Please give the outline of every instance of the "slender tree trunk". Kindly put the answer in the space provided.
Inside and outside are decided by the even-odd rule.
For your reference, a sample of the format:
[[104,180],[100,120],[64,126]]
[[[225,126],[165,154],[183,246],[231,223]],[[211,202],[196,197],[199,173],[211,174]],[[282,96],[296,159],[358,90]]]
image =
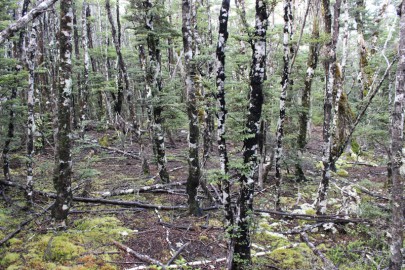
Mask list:
[[327,193],[331,175],[331,147],[333,139],[332,133],[333,105],[333,90],[335,79],[337,65],[336,64],[336,48],[339,32],[339,20],[341,0],[337,0],[334,6],[334,12],[333,33],[332,30],[332,15],[330,11],[330,0],[322,0],[323,10],[324,10],[325,32],[332,38],[326,45],[326,51],[327,59],[325,60],[326,82],[324,101],[324,111],[323,134],[323,140],[322,163],[323,163],[322,178],[319,186],[315,203],[317,214],[325,214],[327,205]]
[[[122,107],[124,95],[124,89],[122,85],[122,79],[125,83],[125,89],[128,93],[129,87],[129,81],[127,73],[126,67],[121,50],[121,30],[119,18],[117,18],[118,30],[117,32],[111,12],[110,0],[106,0],[106,4],[105,5],[107,13],[108,18],[111,26],[112,36],[113,41],[117,55],[118,59],[118,73],[117,80],[118,92],[116,102],[114,107],[116,114],[121,115],[122,111]],[[117,10],[117,11],[119,15],[119,11]]]
[[253,207],[254,181],[258,165],[257,157],[260,121],[263,102],[263,83],[265,79],[266,55],[266,34],[268,22],[268,18],[266,2],[261,0],[256,0],[256,15],[255,36],[252,43],[252,61],[250,75],[249,107],[246,125],[247,134],[244,140],[244,162],[247,172],[242,175],[240,179],[240,195],[237,207],[237,214],[235,222],[236,226],[234,234],[235,238],[234,254],[232,264],[232,269],[251,269],[251,250],[250,229],[252,218]]
[[335,171],[336,170],[335,161],[335,157],[338,150],[340,146],[348,135],[347,132],[348,127],[351,125],[352,117],[352,112],[348,104],[347,95],[344,91],[343,87],[345,78],[345,70],[347,59],[347,54],[349,34],[349,9],[348,5],[347,0],[343,0],[344,4],[344,23],[342,47],[342,58],[341,65],[337,68],[335,88],[335,97],[334,112],[333,121],[332,125],[333,129],[332,133],[334,137],[333,141],[331,157],[331,169]]
[[291,0],[284,0],[283,8],[284,10],[283,47],[283,71],[281,83],[282,88],[280,95],[280,104],[279,117],[277,126],[276,143],[275,167],[276,171],[275,176],[276,198],[275,203],[275,207],[277,210],[281,210],[280,202],[281,188],[282,177],[281,168],[281,164],[283,152],[283,147],[282,143],[284,135],[285,108],[285,103],[287,96],[287,89],[289,85],[289,80],[290,57],[291,49],[290,42],[292,34],[292,26],[293,22],[291,6]]
[[170,181],[167,169],[167,162],[165,150],[164,134],[162,124],[163,123],[162,114],[163,109],[161,105],[160,95],[162,91],[161,57],[158,34],[154,31],[154,17],[151,13],[152,3],[147,1],[143,3],[146,5],[146,28],[148,32],[147,40],[149,57],[149,65],[146,77],[147,86],[152,90],[150,92],[151,98],[150,102],[155,101],[157,103],[149,106],[153,107],[149,110],[154,114],[151,118],[152,122],[151,128],[153,135],[154,146],[156,150],[156,155],[158,167],[159,175],[163,183],[167,183]]
[[182,28],[185,63],[187,71],[185,85],[186,83],[187,99],[187,109],[189,121],[189,134],[188,138],[189,142],[189,157],[188,161],[189,167],[189,175],[187,181],[187,189],[189,209],[190,214],[199,215],[201,211],[197,199],[197,189],[199,185],[201,174],[198,151],[199,147],[199,130],[198,115],[196,93],[195,83],[196,69],[195,63],[193,60],[196,50],[196,46],[191,23],[192,9],[190,0],[182,0]]
[[370,76],[369,66],[368,59],[368,54],[366,44],[364,38],[364,25],[363,16],[365,8],[364,0],[356,0],[356,6],[355,19],[357,27],[358,39],[359,61],[359,66],[360,72],[358,78],[360,82],[361,87],[360,98],[362,99],[368,94],[372,82]]
[[80,119],[81,133],[83,137],[85,128],[85,122],[89,113],[88,107],[89,91],[89,79],[90,63],[91,65],[89,50],[88,31],[86,11],[89,5],[85,0],[82,7],[82,42],[84,58],[84,68],[83,73],[82,90],[80,100]]
[[307,67],[304,85],[304,89],[302,90],[301,99],[302,110],[299,115],[299,131],[297,143],[298,146],[299,158],[296,165],[296,171],[297,181],[305,181],[305,176],[301,164],[301,158],[308,141],[307,136],[309,132],[309,127],[311,104],[311,95],[312,85],[314,74],[318,64],[319,54],[320,45],[317,39],[319,39],[319,24],[318,11],[314,16],[311,38],[314,41],[310,43],[309,52],[307,63]]
[[29,86],[28,91],[27,105],[28,109],[27,130],[27,176],[26,193],[27,199],[30,204],[32,203],[33,187],[33,166],[34,144],[35,122],[34,114],[35,102],[35,85],[36,87],[34,69],[35,71],[35,60],[37,48],[37,29],[39,22],[37,19],[33,23],[29,39],[28,49],[27,51],[26,62],[28,69],[29,76],[28,77]]
[[404,170],[404,161],[405,155],[403,146],[404,136],[403,138],[404,126],[405,92],[405,0],[403,0],[401,8],[400,30],[399,53],[400,58],[397,69],[396,80],[395,100],[393,105],[391,135],[391,155],[392,186],[391,191],[392,217],[391,230],[390,259],[389,270],[398,270],[402,269],[403,255],[401,250],[403,246],[403,228],[404,222],[403,209],[404,205],[403,200]]
[[72,174],[71,143],[71,128],[70,124],[71,118],[71,114],[72,78],[72,65],[71,61],[72,49],[72,30],[73,21],[72,0],[61,0],[60,5],[60,29],[59,38],[60,54],[58,92],[59,92],[58,121],[58,140],[59,146],[57,150],[57,166],[54,178],[54,185],[57,195],[52,211],[53,217],[60,227],[66,227],[66,221],[69,210],[71,206],[72,200],[71,180]]
[[225,71],[225,50],[228,37],[228,22],[229,16],[230,0],[223,0],[220,11],[219,20],[219,31],[216,52],[217,73],[216,78],[217,96],[216,94],[217,102],[217,120],[218,124],[217,131],[217,137],[219,158],[222,177],[221,181],[222,197],[222,202],[224,206],[224,210],[225,222],[224,227],[226,232],[229,233],[231,238],[228,243],[228,253],[227,262],[228,268],[231,267],[233,252],[232,230],[233,228],[233,213],[231,204],[230,183],[228,173],[229,169],[228,162],[228,158],[226,142],[226,116],[227,114],[225,92],[225,78],[226,80]]

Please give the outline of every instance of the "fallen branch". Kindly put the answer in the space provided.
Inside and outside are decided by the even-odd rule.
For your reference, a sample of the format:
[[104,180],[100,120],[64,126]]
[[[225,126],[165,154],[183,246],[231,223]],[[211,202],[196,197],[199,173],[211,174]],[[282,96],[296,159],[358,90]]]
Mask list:
[[124,195],[141,193],[158,189],[162,189],[167,187],[180,186],[184,185],[186,184],[185,180],[184,182],[174,182],[166,184],[159,184],[147,186],[139,187],[140,188],[127,189],[112,191],[113,192],[108,191],[102,192],[100,193],[102,197],[108,197]]
[[46,213],[53,205],[54,204],[49,204],[44,210],[37,214],[35,214],[30,218],[26,220],[19,224],[18,228],[14,231],[5,236],[0,242],[0,246],[7,242],[16,235],[27,225],[32,221],[35,219],[36,219]]
[[[174,206],[154,205],[136,201],[109,200],[101,198],[97,198],[79,197],[74,196],[72,199],[73,201],[89,203],[95,203],[115,205],[127,206],[143,208],[147,209],[170,210],[186,210],[189,208],[186,206]],[[34,194],[51,198],[55,199],[57,195],[53,193],[46,192],[34,190]],[[13,182],[8,182],[0,180],[0,184],[17,187],[22,190],[26,190],[24,186]]]
[[368,223],[371,221],[364,219],[360,219],[356,218],[354,219],[344,218],[343,216],[335,215],[316,215],[298,214],[294,213],[282,212],[274,210],[254,209],[255,214],[256,213],[267,213],[274,216],[280,216],[293,219],[311,220],[321,222],[328,222],[345,224],[346,223]]
[[[91,203],[95,203],[108,204],[115,205],[130,206],[149,209],[168,210],[186,210],[189,208],[186,206],[173,206],[155,205],[134,201],[109,200],[100,198],[93,198],[77,197],[73,197],[73,201]],[[56,198],[56,194],[51,194],[47,196],[51,198]]]
[[14,33],[25,27],[27,24],[39,16],[44,12],[58,0],[45,0],[32,9],[25,15],[20,18],[16,21],[0,32],[0,45],[4,43],[7,39],[14,35]]
[[81,143],[88,144],[99,147],[99,148],[110,151],[119,153],[125,156],[126,156],[139,160],[141,159],[140,156],[129,153],[125,151],[121,150],[117,148],[111,147],[101,146],[100,144],[92,142],[84,141],[82,139]]
[[112,240],[113,244],[115,245],[122,250],[134,256],[138,259],[144,262],[145,262],[165,268],[163,267],[165,266],[161,262],[146,255],[138,253],[129,247],[118,242],[114,240]]
[[323,269],[328,270],[338,270],[338,268],[326,257],[325,256],[320,250],[316,248],[314,244],[310,242],[308,237],[306,233],[304,232],[300,234],[300,238],[310,247],[314,254],[321,258],[322,262],[323,261],[325,268]]
[[172,257],[167,263],[166,266],[169,266],[180,254],[190,243],[191,242],[187,242],[187,243],[181,246]]
[[348,185],[352,185],[358,189],[360,191],[364,193],[373,197],[375,197],[384,200],[388,201],[390,200],[389,198],[377,193],[372,192],[367,189],[366,188],[354,183],[347,181],[343,179],[332,179],[335,181],[339,181],[343,183]]
[[[175,229],[191,231],[195,231],[196,230],[194,226],[192,224],[186,225],[178,225],[161,221],[159,221],[159,224],[163,226]],[[206,230],[214,229],[215,230],[223,230],[223,228],[221,227],[217,227],[202,225],[198,225],[199,228]]]
[[[209,265],[216,269],[213,265],[219,263],[226,262],[226,257],[222,258],[221,258],[213,260],[203,260],[191,262],[184,263],[179,265],[175,264],[165,266],[164,269],[176,269],[183,268],[187,266],[194,266]],[[274,250],[268,251],[259,252],[252,254],[252,257],[259,257],[264,256],[270,254],[276,250],[283,249],[295,248],[299,245],[298,243],[294,243],[289,245],[278,248]],[[148,266],[140,266],[136,267],[127,269],[125,270],[137,270],[150,269],[150,267]],[[275,266],[273,267],[277,269]]]

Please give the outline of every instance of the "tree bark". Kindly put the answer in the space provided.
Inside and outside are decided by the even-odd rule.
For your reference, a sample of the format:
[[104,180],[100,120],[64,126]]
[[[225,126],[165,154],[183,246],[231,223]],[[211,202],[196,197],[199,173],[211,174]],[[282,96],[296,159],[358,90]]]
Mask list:
[[360,98],[363,99],[369,92],[372,81],[370,77],[369,65],[368,60],[368,54],[366,44],[364,38],[364,24],[363,17],[365,9],[365,5],[364,0],[356,0],[356,6],[355,19],[357,27],[358,39],[359,61],[359,66],[360,72],[358,77],[358,81],[360,82],[361,87]]
[[111,27],[112,37],[118,59],[118,67],[119,67],[117,79],[118,92],[117,97],[114,108],[116,114],[121,115],[122,113],[122,109],[124,94],[124,89],[122,85],[122,79],[125,83],[125,88],[127,92],[129,88],[129,81],[127,73],[126,66],[121,50],[121,33],[120,27],[119,18],[117,18],[118,28],[119,28],[117,32],[111,12],[110,0],[106,0],[105,6],[106,8],[107,14]]
[[60,5],[60,24],[59,43],[60,51],[58,85],[59,100],[58,113],[58,142],[59,146],[57,150],[57,164],[56,173],[54,177],[54,185],[57,195],[52,211],[52,216],[60,227],[66,227],[66,221],[69,210],[71,206],[72,200],[71,180],[72,174],[71,143],[71,110],[72,82],[72,64],[71,60],[72,50],[72,33],[73,19],[72,0],[61,0]]
[[333,33],[332,30],[332,15],[329,8],[330,2],[329,0],[322,0],[322,3],[324,11],[325,31],[330,36],[330,40],[326,45],[326,55],[327,57],[324,64],[326,73],[326,83],[324,101],[323,141],[322,162],[323,163],[322,178],[319,186],[315,203],[317,214],[326,214],[327,198],[327,193],[331,175],[331,147],[333,139],[332,133],[333,105],[333,89],[335,81],[334,82],[337,67],[336,62],[336,48],[339,32],[339,20],[341,0],[337,0],[334,6],[334,10]]
[[[225,57],[226,57],[225,53],[226,45],[228,38],[228,22],[229,16],[230,0],[223,0],[220,10],[219,21],[219,27],[218,40],[216,50],[216,64],[217,68],[216,75],[216,82],[217,92],[216,96],[217,102],[217,111],[216,115],[218,124],[217,131],[217,138],[219,158],[222,177],[221,180],[222,198],[222,202],[224,206],[224,211],[225,221],[224,228],[226,232],[230,234],[232,233],[233,218],[233,213],[231,203],[230,184],[228,172],[229,172],[227,147],[226,144],[226,116],[227,114],[225,93]],[[228,243],[228,258],[227,262],[228,268],[231,267],[233,252],[233,246],[232,235]]]
[[253,209],[254,179],[257,172],[257,157],[259,134],[260,121],[263,102],[263,83],[265,79],[266,57],[266,35],[268,20],[266,1],[256,0],[255,31],[255,36],[252,40],[252,61],[250,75],[249,107],[246,125],[246,132],[244,140],[244,151],[243,156],[247,172],[243,174],[239,180],[240,186],[240,194],[237,207],[237,214],[235,222],[236,226],[234,233],[235,239],[234,254],[232,262],[232,269],[251,269],[250,232],[250,227],[252,219]]
[[[302,110],[299,115],[299,132],[297,141],[299,156],[298,158],[301,159],[302,155],[307,144],[308,140],[307,136],[309,132],[309,127],[311,104],[311,95],[312,85],[314,74],[318,64],[320,45],[318,40],[319,38],[319,24],[318,11],[314,17],[311,37],[312,41],[309,47],[309,53],[307,63],[307,67],[305,80],[304,85],[304,89],[302,90],[301,99]],[[296,171],[297,181],[301,181],[305,180],[305,176],[301,164],[301,160],[298,160],[296,167]]]
[[39,20],[35,20],[33,23],[30,35],[26,59],[26,63],[28,68],[28,81],[29,85],[28,90],[27,105],[28,109],[27,130],[27,186],[26,195],[29,203],[32,203],[33,177],[33,165],[34,145],[35,121],[34,113],[35,101],[35,86],[36,86],[34,73],[35,69],[35,61],[37,46],[37,28],[39,24]]
[[191,24],[192,9],[190,0],[182,0],[182,24],[183,46],[185,59],[185,63],[187,71],[185,83],[186,84],[187,100],[187,109],[189,121],[189,134],[188,138],[189,144],[189,157],[188,161],[189,167],[189,175],[187,181],[187,189],[189,209],[190,214],[199,216],[201,212],[197,199],[197,189],[199,185],[201,174],[198,151],[199,147],[199,130],[198,115],[195,84],[196,68],[195,63],[193,60],[196,50],[196,46]]
[[82,42],[84,58],[84,66],[83,73],[82,90],[80,98],[80,125],[82,137],[84,135],[85,127],[85,122],[89,113],[88,109],[89,87],[89,82],[90,60],[89,48],[88,31],[88,25],[86,11],[89,7],[89,4],[84,0],[82,7],[82,26],[81,24],[82,30]]
[[403,189],[405,173],[404,168],[405,149],[403,147],[404,116],[405,100],[405,0],[403,0],[401,8],[400,30],[399,53],[400,60],[397,67],[395,96],[392,113],[391,142],[391,161],[392,181],[391,196],[392,210],[390,256],[389,270],[400,270],[403,262],[403,255],[401,249],[403,246],[403,226],[404,222],[403,211]]
[[291,48],[290,43],[292,32],[293,16],[292,18],[291,1],[289,0],[284,0],[283,6],[284,12],[283,44],[283,70],[281,84],[282,87],[280,95],[279,113],[279,117],[277,126],[276,141],[275,167],[276,171],[275,176],[275,183],[276,191],[275,206],[276,210],[281,210],[280,202],[281,188],[282,177],[281,168],[282,155],[283,147],[282,143],[284,135],[285,108],[285,103],[287,96],[287,89],[289,85],[290,59]]
[[154,28],[154,17],[149,10],[153,7],[152,2],[146,1],[144,3],[146,10],[146,17],[145,26],[148,32],[147,37],[149,60],[149,65],[146,77],[146,82],[149,89],[148,94],[151,103],[155,101],[157,102],[155,104],[151,104],[148,110],[152,115],[150,118],[152,123],[151,124],[152,135],[156,154],[159,175],[162,182],[167,183],[170,181],[167,169],[167,162],[164,138],[164,134],[162,125],[163,121],[162,114],[163,109],[161,105],[160,95],[162,91],[161,57],[159,45],[159,37]]

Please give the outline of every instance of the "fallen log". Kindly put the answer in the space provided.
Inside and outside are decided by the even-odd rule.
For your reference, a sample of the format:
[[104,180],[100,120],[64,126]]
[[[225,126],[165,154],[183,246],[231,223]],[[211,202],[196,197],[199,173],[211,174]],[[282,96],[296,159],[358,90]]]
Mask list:
[[[73,201],[89,203],[97,203],[115,205],[127,206],[143,208],[147,209],[170,210],[186,210],[189,208],[186,206],[174,206],[154,205],[137,201],[129,201],[113,200],[109,200],[101,198],[96,198],[80,197],[74,196],[72,199]],[[57,195],[53,193],[46,192],[34,190],[33,193],[42,196],[55,199]],[[8,182],[0,180],[0,184],[4,184],[4,185],[16,187],[22,190],[26,190],[24,186],[13,182]]]
[[161,262],[146,255],[138,253],[129,247],[118,242],[114,240],[112,240],[113,244],[117,246],[120,249],[134,256],[138,259],[144,262],[145,262],[162,267],[163,269],[164,267],[165,266]]
[[166,184],[159,184],[147,186],[145,186],[137,188],[125,189],[121,190],[100,192],[101,197],[108,197],[124,195],[141,193],[145,192],[159,189],[163,189],[167,187],[180,186],[187,184],[184,180],[183,182],[173,182]]
[[344,216],[338,215],[318,215],[298,214],[294,213],[284,212],[273,210],[258,209],[254,209],[255,214],[256,213],[266,213],[275,216],[279,216],[292,219],[311,220],[311,221],[326,222],[339,223],[343,224],[348,223],[370,223],[370,221],[365,219],[353,218],[345,218]]

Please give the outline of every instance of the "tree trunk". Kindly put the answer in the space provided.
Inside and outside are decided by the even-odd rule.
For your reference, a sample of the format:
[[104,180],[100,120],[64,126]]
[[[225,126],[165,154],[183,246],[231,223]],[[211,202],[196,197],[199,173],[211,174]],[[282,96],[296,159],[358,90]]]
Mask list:
[[400,58],[397,69],[396,78],[396,87],[392,115],[391,140],[391,155],[392,186],[391,190],[392,216],[391,230],[390,259],[389,270],[400,270],[403,262],[403,255],[401,249],[403,246],[403,226],[404,222],[403,211],[403,200],[404,170],[404,157],[405,155],[403,145],[405,94],[405,0],[403,0],[401,8],[400,30],[399,53]]
[[118,59],[118,68],[117,85],[118,91],[117,98],[115,102],[115,106],[114,106],[116,114],[121,115],[122,113],[122,106],[124,95],[124,89],[122,85],[122,79],[125,83],[125,91],[129,92],[129,81],[128,77],[125,63],[122,55],[121,48],[121,33],[120,21],[117,17],[118,30],[117,32],[111,12],[110,0],[106,0],[106,4],[105,5],[107,13],[108,18],[111,26],[112,36],[113,41],[117,55]]
[[[229,169],[228,164],[228,156],[226,142],[226,113],[227,115],[225,92],[225,50],[228,37],[228,20],[229,16],[230,0],[223,0],[220,11],[219,20],[219,31],[216,52],[217,73],[216,78],[217,96],[216,94],[217,102],[217,120],[218,124],[217,131],[217,137],[219,158],[222,177],[221,181],[222,197],[222,202],[224,206],[224,210],[225,222],[224,226],[226,233],[232,234],[233,218],[233,213],[231,204],[230,183],[228,173]],[[233,245],[232,236],[228,244],[228,251],[227,262],[228,268],[231,266],[233,254]]]
[[320,44],[317,40],[319,39],[319,24],[318,11],[314,16],[311,38],[314,41],[310,43],[309,49],[309,53],[307,63],[307,67],[304,85],[304,89],[302,90],[301,99],[302,110],[299,115],[299,132],[297,141],[298,149],[298,159],[296,166],[296,173],[297,181],[305,181],[305,176],[302,168],[301,161],[302,155],[307,144],[308,140],[307,136],[309,132],[309,127],[311,104],[311,95],[312,85],[314,74],[318,64]]
[[364,25],[363,18],[365,7],[364,0],[356,0],[356,6],[355,19],[357,27],[358,39],[359,61],[359,66],[360,72],[358,77],[358,81],[360,82],[361,87],[360,98],[363,99],[369,92],[372,81],[370,77],[369,65],[368,60],[368,54],[366,44],[364,38]]
[[84,65],[82,85],[82,90],[80,98],[80,125],[82,137],[84,135],[85,127],[85,122],[89,113],[88,109],[89,87],[89,81],[90,59],[89,50],[88,31],[86,11],[89,5],[86,1],[83,1],[82,10],[82,42],[84,58]]
[[201,212],[197,199],[197,189],[199,185],[201,174],[198,151],[199,147],[199,130],[198,115],[195,82],[196,68],[195,63],[193,60],[196,50],[196,46],[191,25],[192,8],[190,0],[182,0],[182,28],[184,53],[187,72],[185,81],[187,94],[187,109],[189,121],[189,134],[188,138],[189,142],[189,157],[188,161],[189,167],[189,173],[187,181],[187,189],[189,209],[190,214],[199,216]]
[[331,2],[328,0],[322,0],[324,12],[325,30],[327,35],[331,36],[331,40],[325,45],[327,46],[326,50],[325,71],[327,72],[326,77],[326,83],[324,101],[323,141],[322,162],[323,163],[322,178],[319,186],[315,203],[317,214],[326,214],[327,198],[327,192],[331,176],[331,147],[333,139],[332,133],[333,105],[333,93],[334,81],[337,67],[336,62],[336,48],[339,32],[339,20],[341,0],[337,0],[334,6],[334,12],[333,33],[332,30],[332,17],[329,6]]
[[161,105],[160,95],[162,91],[161,57],[158,34],[154,31],[154,17],[151,13],[152,3],[147,1],[143,3],[146,5],[146,21],[145,26],[148,32],[147,39],[149,58],[149,65],[146,77],[146,82],[149,89],[151,103],[155,101],[155,104],[151,104],[149,111],[154,115],[150,117],[152,123],[151,124],[152,135],[155,148],[159,174],[162,182],[167,183],[170,181],[167,169],[167,160],[165,150],[164,134],[162,124],[163,123],[162,114],[163,109]]
[[36,20],[33,23],[30,35],[26,59],[26,63],[28,68],[28,83],[29,81],[27,104],[28,109],[27,130],[27,176],[26,193],[27,199],[30,204],[32,203],[33,187],[33,166],[34,144],[35,122],[34,114],[35,100],[35,85],[36,87],[34,69],[35,71],[35,60],[37,49],[37,28],[40,21]]
[[261,0],[256,0],[256,15],[255,36],[252,42],[252,61],[250,75],[249,107],[246,125],[246,132],[244,140],[244,163],[248,171],[241,176],[240,181],[240,195],[237,207],[236,226],[234,233],[235,239],[234,254],[232,264],[232,269],[251,269],[250,232],[253,210],[254,179],[257,172],[257,157],[260,121],[263,102],[263,83],[265,79],[266,47],[266,41],[267,19],[268,19],[266,2]]
[[71,147],[71,128],[70,124],[71,118],[71,113],[70,109],[71,105],[72,87],[72,65],[71,61],[72,47],[72,27],[73,23],[72,0],[61,0],[60,5],[60,26],[59,41],[60,51],[58,85],[59,98],[58,103],[58,140],[59,146],[57,150],[57,164],[56,173],[54,177],[54,185],[57,195],[52,211],[52,216],[60,227],[66,227],[66,221],[69,210],[71,206],[72,198],[71,182],[72,172]]
[[275,176],[275,181],[276,193],[275,206],[276,210],[281,210],[280,201],[281,189],[282,175],[281,170],[281,166],[283,147],[282,142],[284,135],[285,107],[285,103],[287,96],[287,89],[289,85],[290,52],[291,48],[289,43],[291,39],[292,33],[292,27],[293,21],[291,7],[291,0],[284,0],[283,8],[284,10],[283,47],[283,71],[281,83],[282,88],[280,95],[280,104],[279,117],[277,127],[276,140],[276,144],[275,167],[276,171]]

